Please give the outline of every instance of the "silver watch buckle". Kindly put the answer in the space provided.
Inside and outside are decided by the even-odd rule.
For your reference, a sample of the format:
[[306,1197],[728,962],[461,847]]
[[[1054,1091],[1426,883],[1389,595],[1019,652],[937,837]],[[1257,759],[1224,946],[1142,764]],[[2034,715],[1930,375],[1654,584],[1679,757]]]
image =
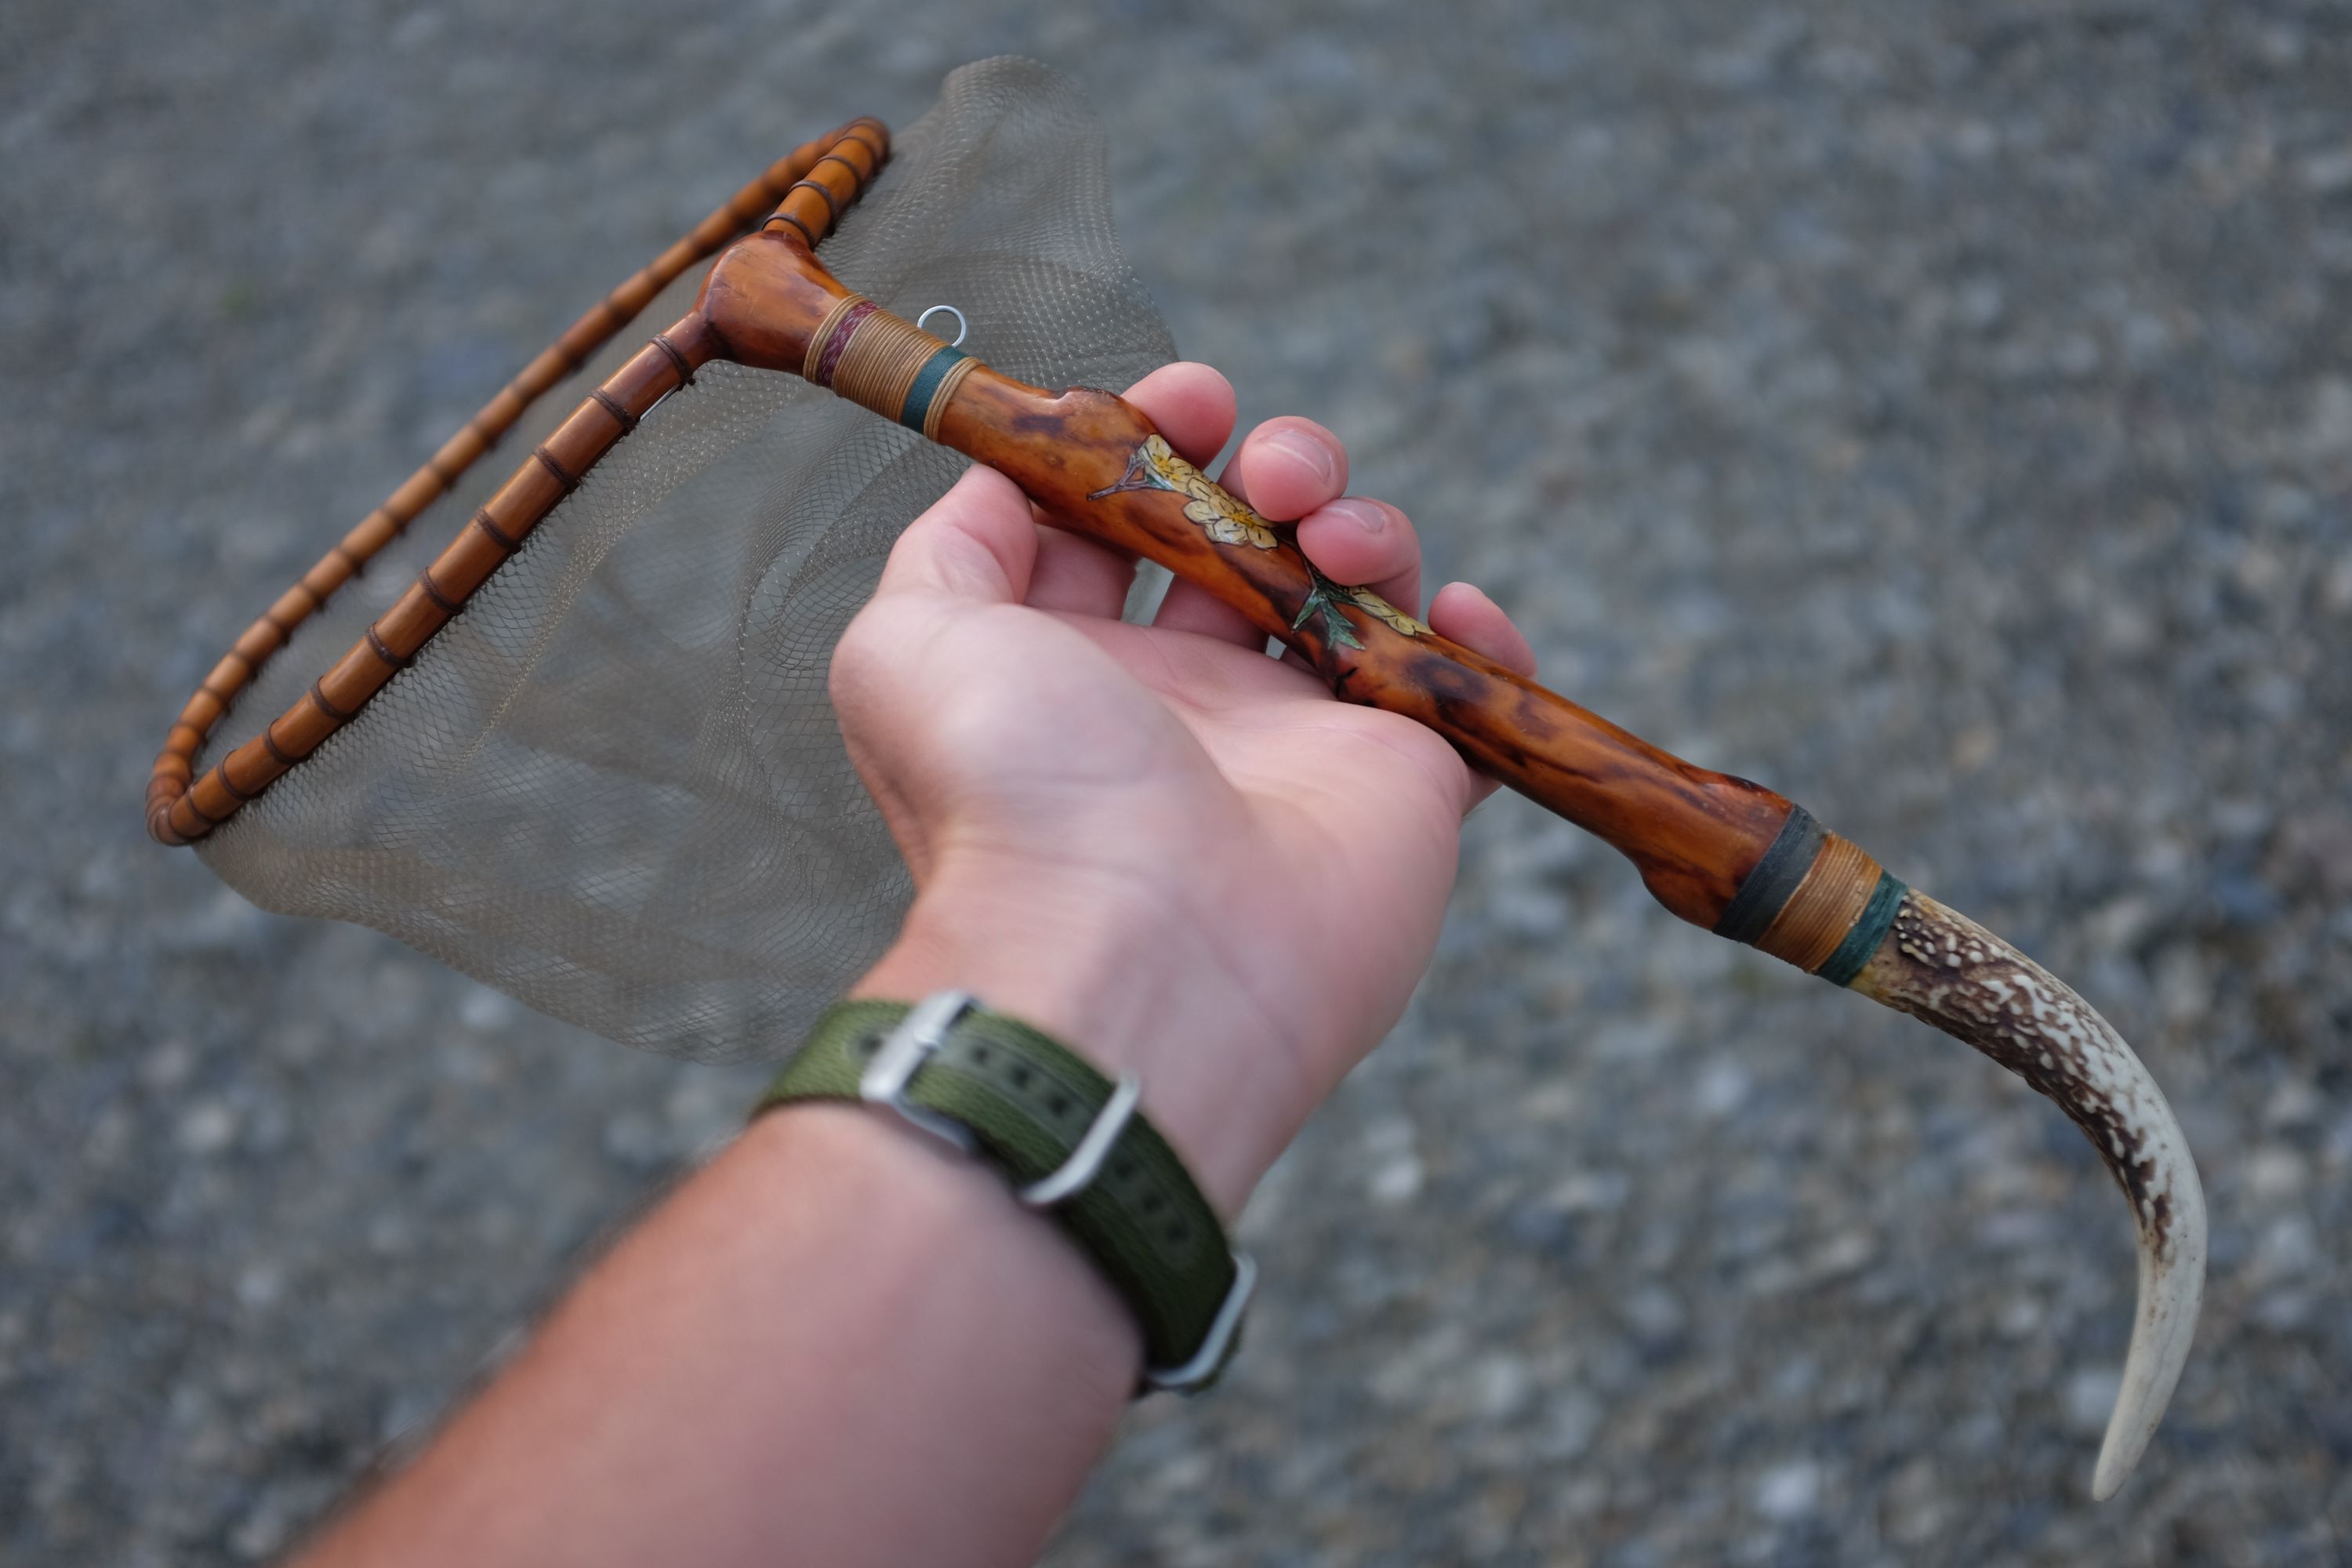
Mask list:
[[932,994],[913,1007],[887,1037],[859,1076],[858,1091],[861,1101],[889,1107],[913,1125],[969,1155],[978,1152],[977,1139],[964,1124],[906,1100],[903,1093],[924,1060],[940,1049],[955,1023],[980,1004],[968,993],[946,991]]
[[1141,1380],[1149,1389],[1190,1394],[1208,1384],[1223,1368],[1256,1282],[1257,1269],[1250,1255],[1237,1250],[1233,1253],[1236,1274],[1228,1294],[1201,1346],[1188,1361],[1174,1368],[1145,1368]]

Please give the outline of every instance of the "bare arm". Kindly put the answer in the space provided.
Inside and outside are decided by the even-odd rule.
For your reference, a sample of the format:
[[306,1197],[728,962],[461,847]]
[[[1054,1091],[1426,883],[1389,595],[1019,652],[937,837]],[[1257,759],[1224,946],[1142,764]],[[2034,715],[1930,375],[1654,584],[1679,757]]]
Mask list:
[[[1180,585],[1150,629],[1116,621],[1130,564],[1087,542],[1040,530],[1009,481],[977,469],[901,539],[879,592],[835,655],[835,700],[852,751],[915,871],[919,900],[898,944],[858,991],[908,1001],[955,985],[1060,1037],[1106,1068],[1139,1071],[1150,1114],[1228,1219],[1313,1108],[1392,1024],[1428,960],[1453,873],[1459,817],[1485,788],[1432,732],[1395,716],[1333,702],[1312,677],[1265,658],[1239,617]],[[1055,1227],[1020,1207],[995,1172],[942,1151],[883,1111],[802,1106],[770,1114],[681,1189],[586,1277],[515,1363],[425,1454],[315,1547],[309,1563],[1007,1563],[1032,1561],[1115,1432],[1140,1368],[1141,1339],[1126,1307]],[[1419,552],[1408,521],[1381,503],[1342,499],[1347,458],[1328,431],[1288,419],[1255,431],[1227,474],[1267,517],[1300,520],[1300,539],[1326,573],[1417,607]],[[1176,365],[1130,394],[1194,460],[1207,461],[1232,430],[1232,394],[1211,371]],[[1452,588],[1430,610],[1447,635],[1518,667],[1527,647],[1483,595]]]

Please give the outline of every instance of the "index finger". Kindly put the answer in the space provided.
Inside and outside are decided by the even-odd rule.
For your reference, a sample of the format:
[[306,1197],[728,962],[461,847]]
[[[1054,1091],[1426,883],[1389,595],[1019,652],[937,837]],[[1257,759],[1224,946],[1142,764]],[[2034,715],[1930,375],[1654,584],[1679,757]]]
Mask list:
[[[1125,398],[1150,419],[1178,453],[1199,467],[1211,461],[1230,437],[1235,416],[1235,397],[1229,381],[1209,365],[1180,361],[1153,371],[1129,389]],[[1034,567],[1024,601],[1034,607],[1113,618],[1119,616],[1134,577],[1135,558],[1131,552],[1041,524]]]

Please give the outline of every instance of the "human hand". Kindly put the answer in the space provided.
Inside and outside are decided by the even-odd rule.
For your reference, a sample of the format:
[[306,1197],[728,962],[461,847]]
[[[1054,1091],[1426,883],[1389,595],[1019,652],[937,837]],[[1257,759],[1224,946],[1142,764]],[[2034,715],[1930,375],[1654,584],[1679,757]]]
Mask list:
[[[1490,790],[1435,733],[1399,715],[1337,701],[1309,670],[1264,655],[1262,634],[1197,588],[1178,582],[1149,628],[1118,620],[1135,563],[1099,544],[1040,524],[1023,493],[994,470],[976,467],[898,541],[874,599],[845,632],[832,664],[832,692],[852,757],[908,859],[919,893],[898,942],[856,993],[908,1000],[953,985],[1060,1037],[1107,1070],[1140,1074],[1146,1110],[1229,1216],[1319,1100],[1391,1027],[1430,959],[1454,870],[1461,816]],[[1322,573],[1417,613],[1421,552],[1409,520],[1384,502],[1344,496],[1348,458],[1336,437],[1307,420],[1281,417],[1244,439],[1221,481],[1272,521],[1297,521],[1297,542]],[[1231,385],[1207,366],[1179,363],[1154,373],[1126,394],[1188,460],[1204,464],[1226,443],[1235,418]],[[1535,668],[1528,645],[1483,593],[1457,583],[1437,594],[1425,618],[1438,632],[1526,675]]]

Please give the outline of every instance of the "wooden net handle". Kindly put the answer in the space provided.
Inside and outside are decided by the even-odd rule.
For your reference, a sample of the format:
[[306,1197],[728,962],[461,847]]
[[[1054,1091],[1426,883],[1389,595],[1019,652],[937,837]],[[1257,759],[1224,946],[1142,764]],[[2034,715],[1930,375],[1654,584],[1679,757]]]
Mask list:
[[167,846],[190,843],[222,824],[350,720],[440,629],[615,442],[665,395],[720,351],[698,317],[656,338],[593,392],[463,529],[452,543],[294,706],[200,776],[194,776],[194,758],[231,703],[294,631],[469,469],[541,396],[569,377],[678,277],[745,231],[759,217],[814,245],[863,191],[888,155],[888,131],[877,120],[863,118],[793,150],[582,316],[247,628],[184,705],[153,765],[145,800],[148,830]]
[[2143,1450],[2179,1376],[2199,1317],[2207,1246],[2202,1186],[2178,1122],[2147,1068],[2096,1010],[2022,952],[1883,870],[1872,857],[1772,790],[1680,760],[1529,679],[1447,639],[1370,590],[1325,579],[1294,539],[1185,461],[1142,412],[1108,392],[1034,388],[994,371],[835,282],[798,236],[771,234],[743,240],[714,266],[698,309],[739,363],[792,372],[998,469],[1020,486],[1047,521],[1164,563],[1302,655],[1340,698],[1409,716],[1448,739],[1471,763],[1609,842],[1633,860],[1654,896],[1673,914],[1921,1019],[1986,1054],[2057,1103],[2084,1129],[2132,1203],[2139,1240],[2139,1307],[2092,1492],[2111,1496]]

